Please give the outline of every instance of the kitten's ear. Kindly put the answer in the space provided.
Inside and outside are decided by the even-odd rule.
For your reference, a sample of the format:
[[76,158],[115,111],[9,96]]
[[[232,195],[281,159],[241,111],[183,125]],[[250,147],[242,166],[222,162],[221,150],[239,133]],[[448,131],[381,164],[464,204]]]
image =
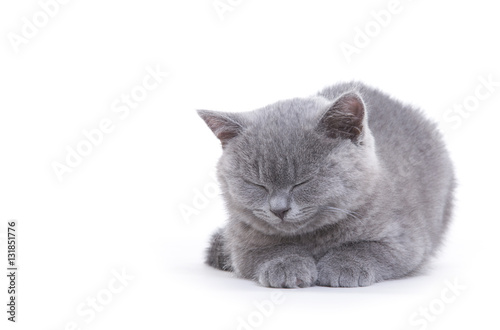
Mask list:
[[198,115],[203,119],[216,136],[221,142],[223,149],[230,140],[238,135],[243,129],[241,122],[237,114],[220,112],[205,110],[197,110]]
[[333,104],[322,116],[318,125],[318,129],[324,134],[331,138],[339,138],[350,139],[354,142],[358,142],[362,134],[364,126],[365,110],[365,105],[360,95],[356,92],[347,92],[336,99]]

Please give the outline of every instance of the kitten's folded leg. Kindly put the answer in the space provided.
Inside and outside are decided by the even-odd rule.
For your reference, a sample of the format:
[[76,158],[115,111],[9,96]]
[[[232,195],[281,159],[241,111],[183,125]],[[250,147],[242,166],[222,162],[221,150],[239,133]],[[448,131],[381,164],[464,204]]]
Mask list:
[[212,235],[210,243],[208,248],[206,252],[206,256],[205,263],[210,266],[220,270],[229,271],[233,271],[229,254],[227,250],[223,229],[219,229]]
[[317,271],[314,259],[311,257],[307,257],[296,255],[288,255],[270,260],[262,264],[257,270],[256,274],[257,280],[261,285],[270,287],[287,288],[308,287],[314,285],[317,278]]
[[253,279],[263,286],[281,288],[293,288],[314,286],[317,276],[316,262],[310,253],[296,246],[286,245],[280,245],[267,248],[262,248],[247,250],[239,250],[234,260],[236,261],[235,268],[238,275],[246,278]]
[[396,243],[380,242],[370,242],[364,242],[350,243],[331,250],[317,262],[318,276],[316,284],[321,286],[340,287],[350,287],[367,286],[383,280],[399,278],[406,275],[417,267],[422,261],[422,253],[419,258],[417,251],[411,251]]

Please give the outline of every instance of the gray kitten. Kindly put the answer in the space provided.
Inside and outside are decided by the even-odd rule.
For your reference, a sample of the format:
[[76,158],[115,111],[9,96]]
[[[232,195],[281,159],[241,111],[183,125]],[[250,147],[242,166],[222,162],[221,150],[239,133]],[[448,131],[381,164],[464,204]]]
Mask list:
[[399,278],[415,272],[436,252],[450,219],[455,184],[452,164],[436,125],[428,121],[419,111],[361,83],[341,83],[325,89],[315,96],[281,101],[258,110],[244,113],[228,113],[200,110],[199,114],[222,143],[223,153],[218,164],[218,177],[229,215],[229,223],[212,237],[206,261],[209,265],[219,269],[233,271],[239,276],[254,280],[265,286],[287,288],[313,286],[349,287],[366,286],[383,280]]

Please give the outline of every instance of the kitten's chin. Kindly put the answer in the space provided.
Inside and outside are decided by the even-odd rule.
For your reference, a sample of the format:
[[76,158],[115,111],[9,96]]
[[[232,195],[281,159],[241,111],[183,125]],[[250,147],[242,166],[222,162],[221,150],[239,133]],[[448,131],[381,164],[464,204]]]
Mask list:
[[270,218],[266,212],[251,211],[252,215],[251,217],[247,218],[245,222],[258,231],[268,235],[294,236],[304,234],[316,230],[318,227],[318,221],[322,222],[318,217],[318,212],[311,212],[307,217],[288,219],[285,216],[285,220]]
[[265,234],[287,236],[295,236],[310,233],[328,226],[334,225],[346,217],[339,218],[330,216],[326,216],[319,211],[308,217],[303,219],[291,221],[286,220],[273,223],[260,218],[252,224],[252,227]]
[[310,217],[299,221],[287,221],[285,220],[278,223],[267,223],[275,231],[274,234],[278,234],[282,235],[291,236],[302,234],[315,230],[315,226],[313,225],[314,217]]

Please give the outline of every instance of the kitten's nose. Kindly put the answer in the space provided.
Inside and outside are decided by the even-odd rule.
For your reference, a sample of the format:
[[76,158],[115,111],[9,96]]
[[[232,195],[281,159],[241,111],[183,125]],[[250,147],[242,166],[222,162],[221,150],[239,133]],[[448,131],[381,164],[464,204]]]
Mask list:
[[281,189],[282,190],[276,189],[271,192],[269,200],[269,208],[272,213],[282,220],[283,220],[286,214],[290,209],[290,197],[288,191]]
[[276,209],[271,209],[271,212],[276,215],[276,216],[282,220],[283,220],[286,214],[289,210],[289,208],[280,208]]

